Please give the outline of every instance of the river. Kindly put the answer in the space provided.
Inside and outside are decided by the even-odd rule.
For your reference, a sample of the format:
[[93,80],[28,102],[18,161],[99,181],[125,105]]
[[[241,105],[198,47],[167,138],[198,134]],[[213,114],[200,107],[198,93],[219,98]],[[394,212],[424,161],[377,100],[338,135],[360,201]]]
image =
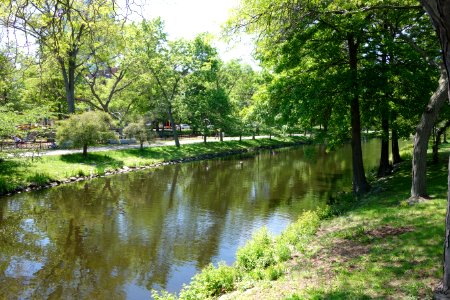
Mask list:
[[[338,150],[327,153],[323,146],[304,146],[272,150],[220,159],[179,164],[60,186],[55,188],[0,198],[0,298],[104,299],[149,299],[151,289],[177,292],[199,270],[211,262],[225,261],[229,264],[233,263],[236,250],[248,240],[254,231],[264,226],[277,235],[304,210],[311,210],[325,205],[328,199],[339,191],[351,189],[351,148],[347,145]],[[372,140],[363,144],[365,169],[373,169],[378,164],[380,141]]]

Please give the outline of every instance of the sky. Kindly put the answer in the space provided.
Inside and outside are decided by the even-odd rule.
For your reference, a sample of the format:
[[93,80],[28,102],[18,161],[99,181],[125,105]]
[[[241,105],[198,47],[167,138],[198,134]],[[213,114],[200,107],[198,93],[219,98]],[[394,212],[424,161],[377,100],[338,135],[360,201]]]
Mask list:
[[[142,10],[142,16],[148,19],[159,17],[165,22],[165,29],[169,36],[169,39],[175,39],[180,38],[191,39],[200,33],[208,32],[219,38],[221,31],[221,26],[229,17],[230,10],[238,6],[240,0],[145,0]],[[253,45],[250,38],[246,37],[242,37],[239,42],[234,42],[226,44],[217,40],[214,44],[218,50],[221,58],[226,61],[232,59],[239,58],[244,62],[256,67],[257,63],[251,56]]]

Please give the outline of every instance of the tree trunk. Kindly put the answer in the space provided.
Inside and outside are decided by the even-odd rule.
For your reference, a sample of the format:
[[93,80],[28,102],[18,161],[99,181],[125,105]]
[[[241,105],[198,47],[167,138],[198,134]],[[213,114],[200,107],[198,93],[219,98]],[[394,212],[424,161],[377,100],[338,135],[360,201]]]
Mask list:
[[219,134],[219,138],[222,143],[223,141],[223,133],[220,129]]
[[61,103],[58,103],[58,120],[63,120],[63,116],[62,105]]
[[143,141],[141,141],[140,144],[140,150],[143,150]]
[[398,134],[396,129],[392,129],[392,153],[393,163],[394,165],[399,163],[403,161],[402,160],[400,155],[398,139]]
[[439,111],[448,98],[448,81],[446,73],[442,72],[438,88],[431,97],[430,101],[422,115],[421,120],[416,129],[416,133],[414,137],[414,145],[412,163],[412,177],[411,198],[428,197],[426,184],[427,154],[428,144],[434,124],[438,118]]
[[89,145],[85,144],[83,146],[83,152],[82,154],[85,158],[87,155],[87,150],[88,146]]
[[180,147],[180,143],[178,137],[178,133],[176,129],[176,124],[175,124],[172,112],[172,108],[170,104],[169,106],[168,111],[169,122],[170,121],[172,129],[173,135],[175,142],[176,147]]
[[433,154],[432,162],[433,164],[437,164],[439,160],[439,156],[438,149],[440,145],[440,140],[441,138],[439,134],[437,134],[433,144],[432,150]]
[[76,55],[71,54],[69,58],[69,62],[67,68],[63,59],[59,59],[59,61],[64,80],[66,96],[69,114],[75,113],[75,82],[76,60]]
[[447,121],[445,124],[436,131],[436,137],[434,141],[433,148],[433,164],[437,164],[439,160],[439,147],[441,143],[441,136],[445,133],[447,129],[450,125],[450,121]]
[[207,135],[208,134],[204,133],[203,138],[205,145],[207,142]]
[[361,195],[367,192],[370,188],[365,176],[365,173],[363,163],[361,141],[361,127],[360,112],[357,77],[357,68],[358,60],[357,55],[359,44],[354,38],[353,34],[349,34],[348,37],[349,59],[349,66],[352,73],[353,89],[353,97],[351,101],[351,115],[352,139],[351,143],[352,149],[352,159],[353,181],[353,192],[357,195]]
[[389,122],[388,115],[385,111],[382,116],[382,136],[381,151],[380,162],[377,174],[378,177],[383,177],[390,173],[391,171],[391,167],[389,161]]
[[[446,70],[447,79],[450,74],[450,4],[448,0],[420,0],[423,6],[430,16],[439,37],[441,45],[444,65]],[[444,248],[443,277],[442,286],[437,288],[434,295],[434,299],[450,299],[450,219],[449,213],[450,207],[450,160],[449,162],[448,194],[447,204],[447,208],[445,238]],[[449,90],[448,79],[445,85],[447,92],[447,99]],[[441,88],[442,79],[439,86]]]

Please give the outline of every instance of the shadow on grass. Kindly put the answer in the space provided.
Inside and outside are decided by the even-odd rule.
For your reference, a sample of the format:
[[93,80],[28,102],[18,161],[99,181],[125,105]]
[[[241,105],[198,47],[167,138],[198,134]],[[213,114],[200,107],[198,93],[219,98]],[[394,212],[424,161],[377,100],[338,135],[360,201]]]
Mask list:
[[123,166],[123,162],[119,160],[113,158],[106,154],[88,153],[86,157],[79,153],[63,155],[60,158],[61,161],[72,164],[85,164],[93,166],[98,170],[102,170],[108,167],[114,169],[120,168]]
[[[425,298],[431,294],[431,287],[436,284],[441,276],[441,266],[442,246],[444,242],[445,204],[447,189],[447,160],[443,160],[437,165],[428,165],[427,179],[428,189],[432,199],[423,203],[408,205],[403,201],[409,198],[411,185],[411,162],[407,161],[398,166],[393,176],[389,176],[374,183],[372,192],[353,207],[349,207],[348,211],[355,210],[357,216],[369,221],[369,228],[377,229],[383,226],[404,227],[412,227],[414,231],[369,239],[363,244],[370,248],[369,253],[357,258],[346,261],[339,266],[339,282],[333,286],[339,291],[352,289],[358,291],[365,288],[373,290],[383,298],[396,295],[398,299],[406,297],[417,299]],[[312,291],[311,295],[318,295],[310,299],[364,299],[363,295],[356,297],[352,295],[330,293],[326,290],[322,292]],[[357,242],[360,237],[355,233],[351,240]],[[359,226],[367,226],[362,222],[358,222]]]
[[6,160],[0,162],[0,175],[8,175],[15,172],[17,169],[19,167],[23,165],[21,162],[12,160]]
[[6,160],[1,162],[0,163],[0,194],[5,194],[12,191],[17,187],[17,183],[22,176],[23,178],[23,166],[26,165],[22,162],[14,160]]
[[[361,293],[356,293],[349,291],[335,291],[327,292],[319,290],[313,290],[308,293],[308,297],[307,299],[316,300],[320,300],[324,299],[331,300],[349,300],[356,299],[360,300],[371,299],[373,298],[369,296]],[[293,295],[293,296],[285,298],[285,300],[295,300],[306,299],[304,298],[297,295]]]

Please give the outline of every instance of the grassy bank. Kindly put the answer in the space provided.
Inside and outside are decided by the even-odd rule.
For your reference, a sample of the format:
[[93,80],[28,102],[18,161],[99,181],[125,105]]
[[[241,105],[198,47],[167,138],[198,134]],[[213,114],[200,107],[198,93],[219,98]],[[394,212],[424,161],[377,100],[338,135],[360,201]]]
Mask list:
[[[442,249],[443,243],[447,185],[447,161],[450,148],[447,143],[439,164],[429,166],[428,185],[431,199],[419,204],[409,205],[406,200],[409,196],[411,180],[411,165],[408,160],[398,166],[392,176],[372,182],[372,191],[362,199],[355,200],[349,195],[342,196],[337,204],[324,211],[318,212],[309,212],[300,217],[297,223],[292,224],[281,236],[273,237],[263,229],[243,248],[238,251],[236,262],[231,266],[220,265],[217,269],[211,266],[193,278],[191,284],[183,289],[179,298],[186,299],[219,298],[224,299],[432,299],[432,290],[441,278]],[[173,299],[173,295],[166,294],[160,298]]]
[[284,146],[305,141],[305,138],[297,137],[288,137],[284,138],[264,139],[237,141],[213,142],[183,145],[179,148],[172,146],[165,146],[140,149],[131,149],[97,152],[90,152],[86,158],[79,154],[75,154],[52,156],[43,156],[37,159],[23,158],[12,159],[0,162],[0,195],[20,190],[27,187],[35,187],[44,186],[52,182],[60,182],[70,179],[99,176],[112,173],[119,169],[151,166],[159,163],[197,157],[207,155],[249,150],[249,149]]

